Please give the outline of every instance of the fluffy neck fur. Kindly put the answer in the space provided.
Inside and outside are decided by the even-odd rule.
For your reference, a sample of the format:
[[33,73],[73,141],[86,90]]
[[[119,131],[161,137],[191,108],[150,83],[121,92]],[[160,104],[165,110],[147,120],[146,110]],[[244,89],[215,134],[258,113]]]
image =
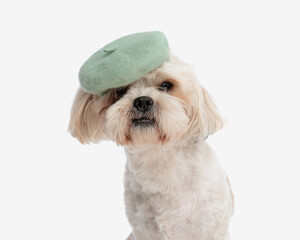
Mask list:
[[201,179],[207,177],[212,178],[211,173],[208,169],[219,167],[216,163],[216,159],[213,152],[205,141],[201,141],[185,146],[169,144],[162,146],[158,145],[134,146],[126,147],[125,150],[128,158],[127,167],[127,173],[133,178],[134,182],[139,183],[142,191],[153,193],[173,193],[185,191],[192,191],[200,187],[202,181],[197,181],[197,178]]

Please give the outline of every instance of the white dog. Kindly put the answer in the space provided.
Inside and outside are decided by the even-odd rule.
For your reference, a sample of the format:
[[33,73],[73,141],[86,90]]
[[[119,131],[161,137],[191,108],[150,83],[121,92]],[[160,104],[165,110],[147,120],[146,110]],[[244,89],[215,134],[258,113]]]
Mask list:
[[227,177],[217,160],[213,151],[205,141],[207,137],[223,127],[223,122],[217,111],[216,107],[206,90],[199,85],[190,66],[184,63],[172,55],[169,60],[165,61],[161,66],[128,86],[122,88],[108,90],[102,97],[79,90],[73,105],[69,128],[72,135],[78,139],[81,143],[98,142],[105,139],[109,139],[125,147],[127,159],[125,178],[125,192],[126,212],[133,231],[127,239],[132,240],[229,240],[228,227],[233,211],[233,197]]

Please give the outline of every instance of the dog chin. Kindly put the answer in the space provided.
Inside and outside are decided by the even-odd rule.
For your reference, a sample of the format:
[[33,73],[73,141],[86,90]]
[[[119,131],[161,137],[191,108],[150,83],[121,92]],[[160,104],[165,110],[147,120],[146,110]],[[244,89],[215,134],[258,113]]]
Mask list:
[[134,119],[132,120],[132,124],[130,130],[130,137],[131,141],[130,142],[126,142],[126,145],[150,145],[161,144],[165,143],[166,139],[165,135],[161,133],[163,132],[158,128],[158,126],[154,119],[143,118],[139,119]]

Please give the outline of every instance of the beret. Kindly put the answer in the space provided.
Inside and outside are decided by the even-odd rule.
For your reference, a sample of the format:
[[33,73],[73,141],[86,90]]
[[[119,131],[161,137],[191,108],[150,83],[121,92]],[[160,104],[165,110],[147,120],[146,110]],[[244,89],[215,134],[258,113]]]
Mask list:
[[120,38],[106,45],[95,53],[89,58],[85,62],[80,69],[79,74],[79,80],[82,89],[90,93],[101,95],[109,89],[127,85],[135,81],[160,66],[163,62],[169,58],[169,48],[166,36],[162,32],[156,31],[151,32],[145,32],[128,35]]

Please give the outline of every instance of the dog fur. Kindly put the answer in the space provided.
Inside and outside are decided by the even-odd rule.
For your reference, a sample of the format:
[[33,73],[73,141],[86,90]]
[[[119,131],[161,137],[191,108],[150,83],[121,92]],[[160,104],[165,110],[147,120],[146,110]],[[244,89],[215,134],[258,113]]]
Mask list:
[[[165,61],[161,66],[125,88],[108,90],[102,97],[79,90],[73,103],[69,127],[70,133],[82,143],[97,143],[102,140],[111,140],[125,147],[127,158],[125,177],[125,201],[127,217],[133,229],[127,240],[229,240],[228,225],[233,212],[233,197],[227,176],[219,164],[214,153],[205,140],[210,135],[222,128],[223,122],[211,97],[196,79],[192,67],[172,55],[169,60]],[[142,96],[150,97],[154,102],[153,106],[149,111],[143,112],[137,110],[133,103],[135,99]],[[150,119],[151,124],[135,124],[134,120],[143,118]],[[172,83],[170,89],[162,88],[164,82]]]

